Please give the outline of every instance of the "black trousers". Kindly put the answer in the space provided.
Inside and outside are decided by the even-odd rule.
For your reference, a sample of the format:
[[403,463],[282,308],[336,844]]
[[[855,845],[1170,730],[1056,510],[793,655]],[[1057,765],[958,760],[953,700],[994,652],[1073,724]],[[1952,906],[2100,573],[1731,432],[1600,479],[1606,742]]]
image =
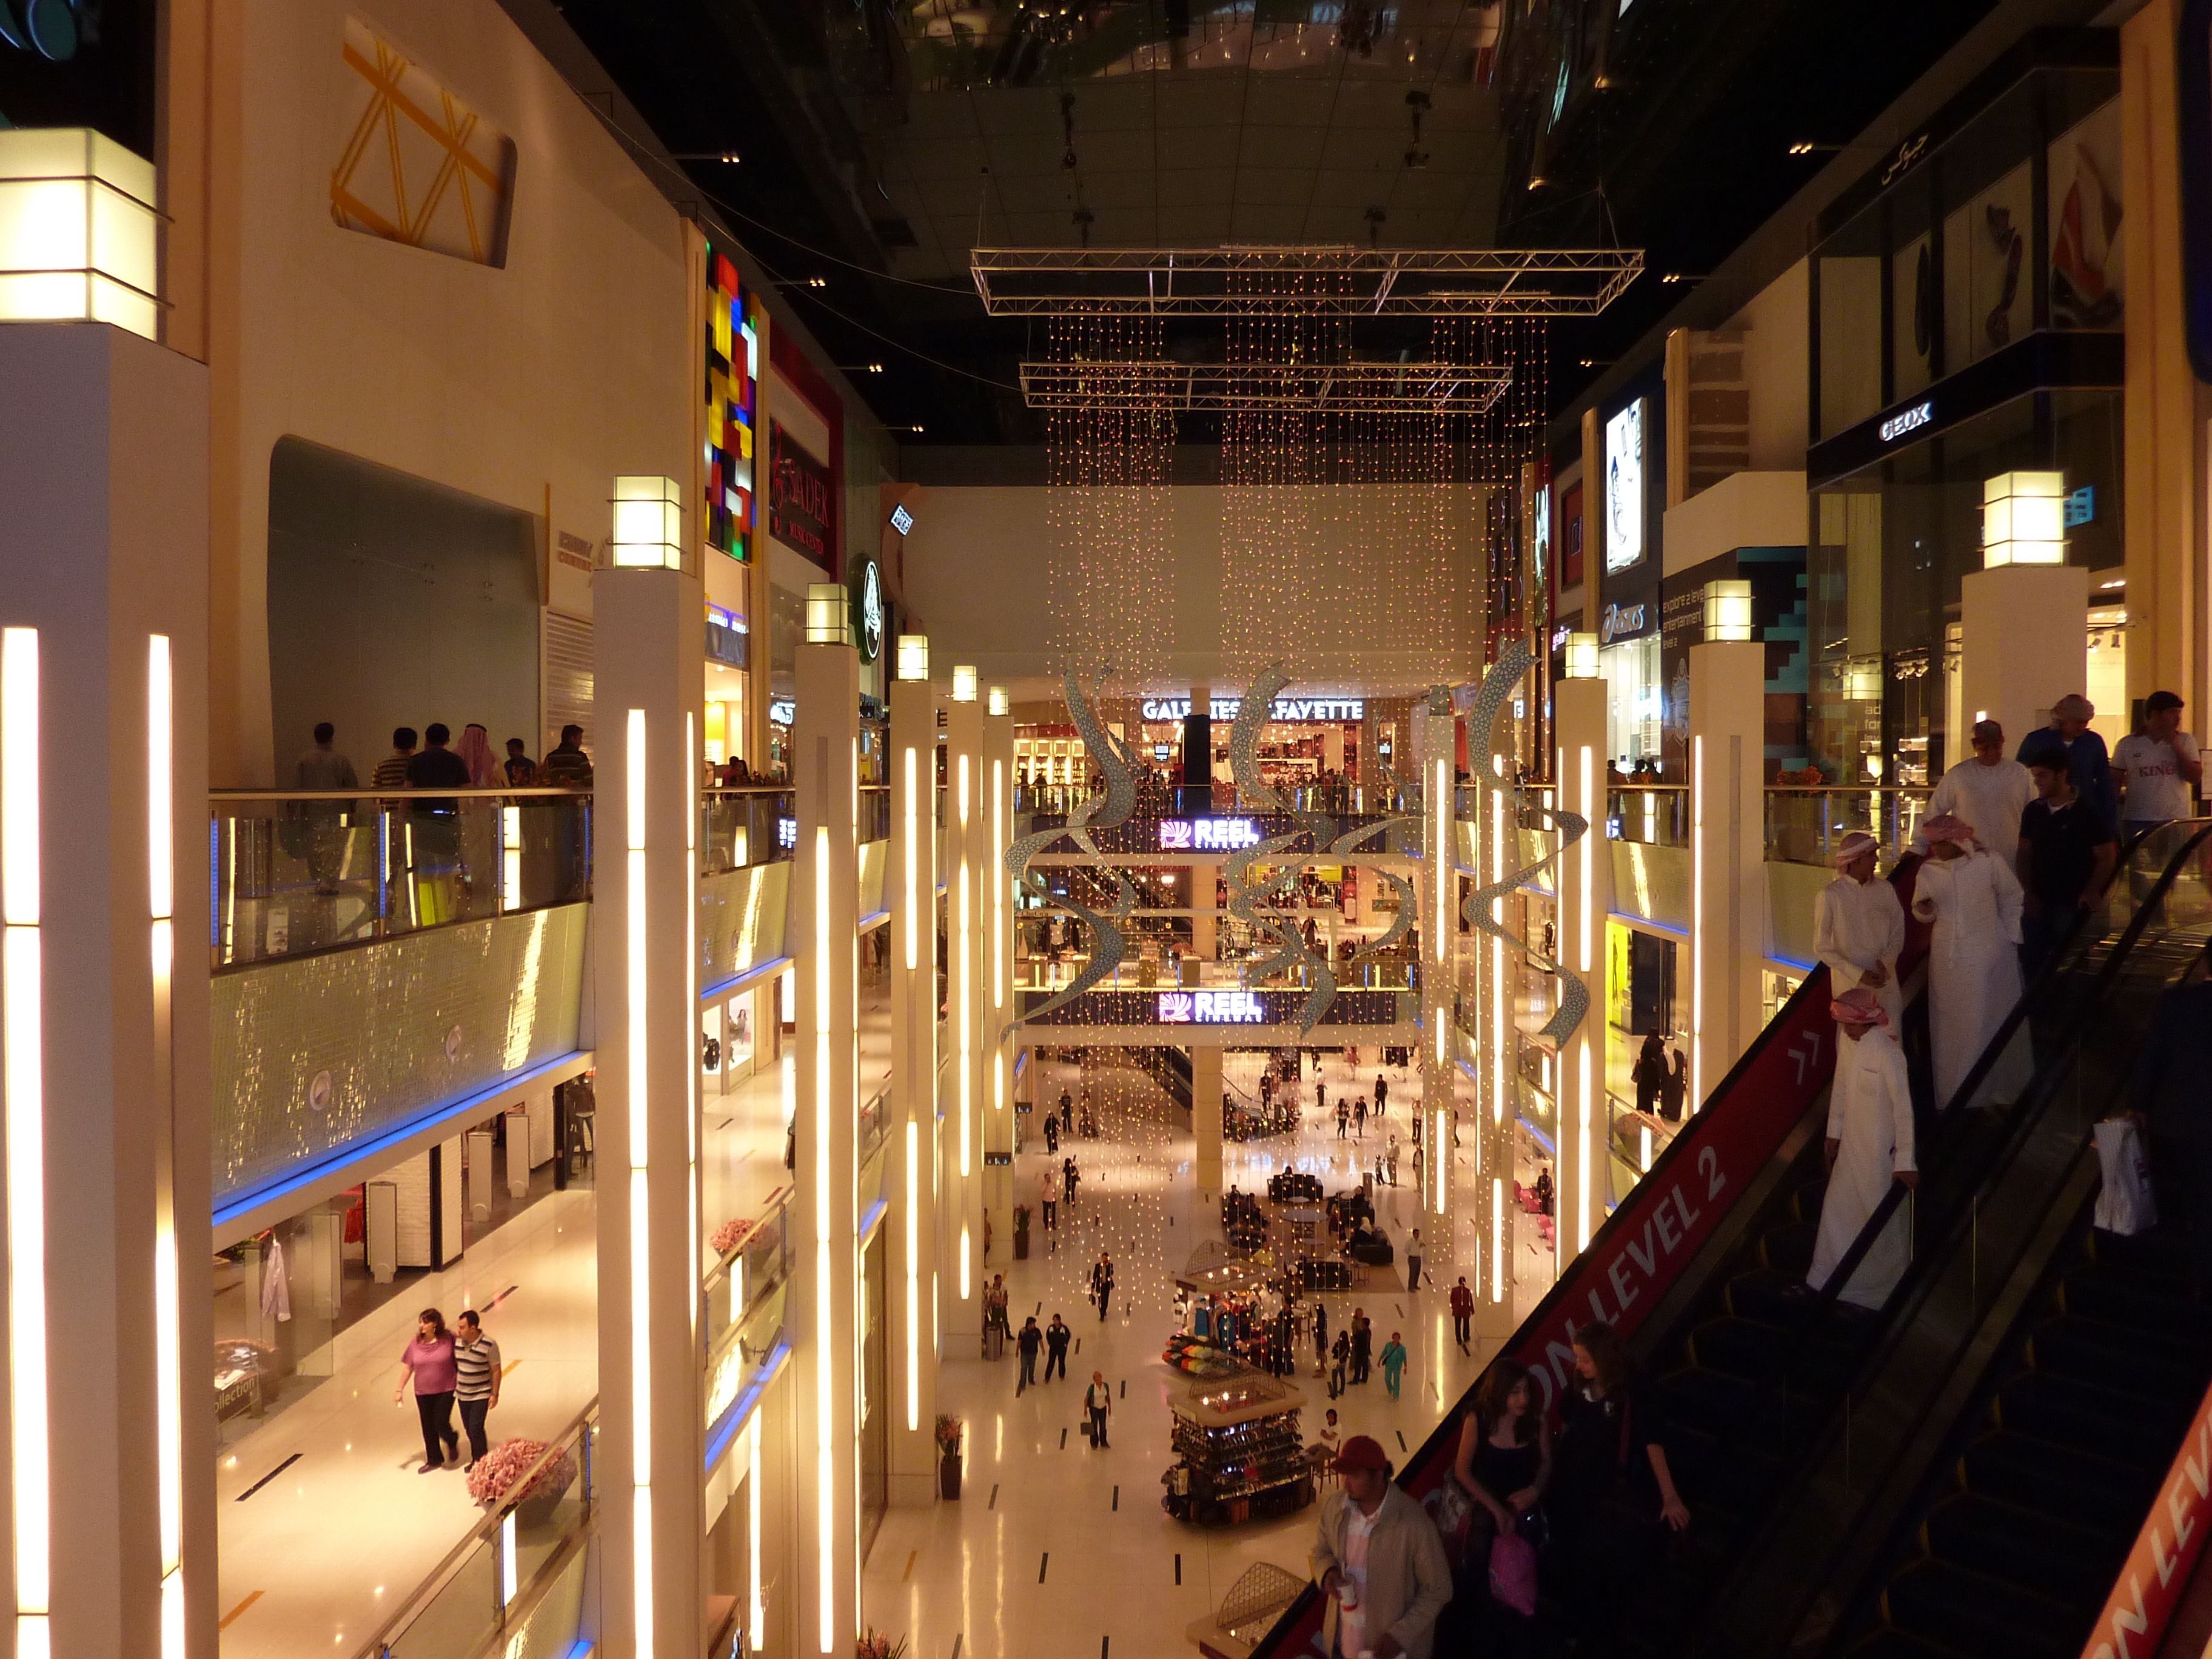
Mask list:
[[417,1393],[416,1397],[424,1443],[426,1463],[441,1464],[458,1449],[459,1437],[452,1427],[452,1410],[455,1398],[452,1390],[433,1393]]
[[1417,1290],[1421,1271],[1422,1256],[1409,1255],[1407,1258],[1408,1271],[1408,1291]]
[[489,1449],[486,1431],[486,1417],[491,1402],[489,1397],[473,1399],[459,1399],[457,1403],[462,1425],[471,1446],[471,1462],[486,1456]]
[[1455,1340],[1463,1347],[1470,1339],[1471,1315],[1454,1315]]
[[1107,1433],[1107,1409],[1101,1407],[1091,1407],[1088,1413],[1091,1421],[1094,1445],[1102,1449],[1108,1446]]
[[1048,1348],[1044,1374],[1044,1380],[1051,1380],[1056,1368],[1062,1380],[1066,1379],[1066,1347],[1063,1346],[1056,1348]]

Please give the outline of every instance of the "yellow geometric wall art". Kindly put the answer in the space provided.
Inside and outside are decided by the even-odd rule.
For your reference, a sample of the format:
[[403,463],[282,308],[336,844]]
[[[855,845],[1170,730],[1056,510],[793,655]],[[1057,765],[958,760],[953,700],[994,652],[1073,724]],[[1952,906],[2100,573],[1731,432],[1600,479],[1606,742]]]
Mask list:
[[515,146],[504,132],[459,99],[358,19],[348,18],[343,47],[346,143],[331,176],[331,199],[333,220],[343,228],[496,268],[503,267],[515,161]]

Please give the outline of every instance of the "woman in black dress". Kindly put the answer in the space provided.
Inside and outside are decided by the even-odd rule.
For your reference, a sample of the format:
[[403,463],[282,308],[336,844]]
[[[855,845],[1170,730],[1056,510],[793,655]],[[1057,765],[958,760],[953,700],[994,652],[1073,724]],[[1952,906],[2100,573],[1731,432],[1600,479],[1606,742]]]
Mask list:
[[1552,1474],[1552,1438],[1529,1370],[1516,1361],[1503,1358],[1493,1363],[1483,1382],[1474,1408],[1463,1420],[1453,1474],[1474,1505],[1455,1588],[1457,1630],[1485,1654],[1516,1655],[1532,1650],[1534,1620],[1500,1603],[1489,1592],[1491,1546],[1498,1536],[1518,1529],[1528,1535],[1531,1513],[1542,1500]]

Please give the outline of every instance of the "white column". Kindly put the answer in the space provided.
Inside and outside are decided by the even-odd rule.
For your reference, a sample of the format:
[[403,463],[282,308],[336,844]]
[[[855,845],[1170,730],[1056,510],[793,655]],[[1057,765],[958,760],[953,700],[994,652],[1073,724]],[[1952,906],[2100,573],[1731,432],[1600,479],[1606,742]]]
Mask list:
[[[1425,1269],[1440,1274],[1457,1259],[1454,1231],[1453,1112],[1458,1075],[1452,1015],[1457,934],[1454,741],[1454,717],[1417,707],[1413,714],[1413,755],[1422,788],[1423,860],[1419,889],[1422,1041],[1419,1059],[1425,1155],[1422,1199]],[[1480,1158],[1479,1122],[1477,1179],[1488,1174]],[[1486,1273],[1477,1291],[1479,1302],[1489,1283]]]
[[796,1600],[797,1651],[848,1659],[859,1636],[859,1364],[856,1149],[858,968],[858,656],[843,638],[840,608],[836,643],[817,642],[817,599],[809,595],[809,641],[796,647],[793,781],[798,838],[792,879],[797,1031],[792,1314],[799,1370],[799,1595]]
[[218,1615],[212,1419],[204,1367],[211,1339],[206,878],[207,378],[204,367],[116,328],[79,323],[0,325],[0,1054],[4,1059],[8,1395],[4,1456],[14,1654],[214,1659]]
[[1691,1109],[1697,1110],[1751,1042],[1761,1024],[1760,976],[1765,938],[1764,786],[1765,646],[1756,641],[1697,643],[1689,649],[1692,826]]
[[935,805],[936,699],[927,677],[926,641],[918,661],[909,661],[909,641],[900,641],[899,678],[890,687],[890,841],[885,890],[891,912],[892,1122],[886,1164],[890,1206],[886,1218],[890,1359],[892,1394],[889,1456],[890,1502],[926,1505],[936,1497],[933,1431],[939,1355],[937,1250],[938,1054]]
[[[2049,711],[2060,696],[2086,690],[2087,571],[2073,566],[2012,565],[1968,573],[1961,580],[1961,703],[1966,724],[1992,718],[2003,725],[2008,753],[2033,730],[2049,724]],[[1958,764],[1972,754],[1963,731],[1950,737],[1949,764]]]
[[597,726],[593,939],[600,1108],[598,1118],[599,1368],[602,1409],[596,1489],[607,1507],[604,1641],[614,1659],[648,1659],[702,1639],[703,1370],[697,1326],[702,1259],[698,1222],[696,834],[703,674],[703,597],[697,576],[673,568],[600,568],[594,580]]
[[1604,1221],[1607,1163],[1607,932],[1612,902],[1613,869],[1607,831],[1606,686],[1601,678],[1561,678],[1553,688],[1557,797],[1562,809],[1583,817],[1590,826],[1583,839],[1567,850],[1556,869],[1559,958],[1564,974],[1580,981],[1589,999],[1587,1015],[1560,1048],[1556,1100],[1557,1162],[1554,1207],[1557,1269],[1563,1273]]
[[975,1351],[957,1343],[979,1344],[983,1283],[982,1121],[988,1100],[982,1018],[988,1001],[984,912],[987,896],[980,854],[988,798],[983,778],[983,716],[972,669],[955,668],[953,698],[945,709],[946,788],[944,851],[946,873],[947,1042],[951,1047],[945,1175],[941,1207],[947,1278],[939,1303],[941,1336],[953,1340],[956,1355]]
[[982,1141],[988,1153],[1005,1157],[1008,1162],[985,1165],[983,1198],[991,1220],[994,1272],[1002,1272],[1012,1257],[1012,1207],[1015,1198],[1011,1157],[1015,1144],[1012,1066],[1016,1048],[1003,1035],[1013,1014],[1014,910],[1012,884],[1004,865],[1004,852],[1012,839],[1013,736],[1008,692],[995,685],[988,690],[983,739],[983,809],[977,857],[988,994],[981,1009],[981,1035],[988,1099]]
[[1223,1050],[1217,1046],[1198,1045],[1190,1048],[1192,1107],[1195,1146],[1194,1173],[1200,1202],[1208,1204],[1217,1200],[1224,1189],[1223,1156],[1224,1117],[1223,1106]]

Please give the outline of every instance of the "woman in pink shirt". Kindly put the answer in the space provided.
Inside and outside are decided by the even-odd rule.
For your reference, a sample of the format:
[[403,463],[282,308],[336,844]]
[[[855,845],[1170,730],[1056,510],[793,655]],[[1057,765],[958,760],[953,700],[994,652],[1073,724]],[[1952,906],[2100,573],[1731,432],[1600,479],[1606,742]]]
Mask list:
[[438,1309],[429,1307],[419,1314],[417,1334],[400,1355],[404,1374],[394,1400],[397,1405],[404,1401],[410,1375],[414,1384],[427,1458],[417,1473],[428,1473],[444,1467],[459,1452],[459,1436],[451,1425],[456,1382],[454,1339]]

